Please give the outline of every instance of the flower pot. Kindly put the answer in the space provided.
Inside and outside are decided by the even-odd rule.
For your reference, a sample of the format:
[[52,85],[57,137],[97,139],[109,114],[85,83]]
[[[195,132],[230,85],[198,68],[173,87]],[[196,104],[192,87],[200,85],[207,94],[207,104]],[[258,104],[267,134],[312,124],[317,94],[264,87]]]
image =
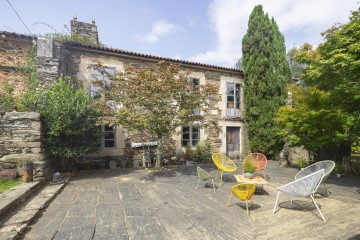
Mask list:
[[342,174],[340,173],[338,173],[336,174],[338,178],[341,178]]

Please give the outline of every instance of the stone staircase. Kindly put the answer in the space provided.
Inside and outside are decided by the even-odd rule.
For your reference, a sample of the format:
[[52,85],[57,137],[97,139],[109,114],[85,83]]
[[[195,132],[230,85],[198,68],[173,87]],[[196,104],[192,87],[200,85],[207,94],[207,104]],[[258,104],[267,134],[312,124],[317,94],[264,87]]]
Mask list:
[[0,194],[0,240],[8,240],[17,239],[23,233],[26,228],[38,215],[42,209],[46,208],[49,204],[62,189],[65,185],[67,181],[64,181],[58,184],[52,184],[43,180],[42,180],[21,184]]

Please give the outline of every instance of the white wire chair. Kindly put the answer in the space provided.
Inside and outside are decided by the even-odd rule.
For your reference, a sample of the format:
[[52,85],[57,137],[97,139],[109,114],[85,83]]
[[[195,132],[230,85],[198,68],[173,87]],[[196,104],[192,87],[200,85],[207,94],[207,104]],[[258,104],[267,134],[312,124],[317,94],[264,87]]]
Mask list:
[[315,172],[319,170],[324,169],[325,173],[325,175],[321,183],[324,187],[329,197],[331,197],[331,193],[325,184],[325,182],[330,175],[330,174],[333,170],[335,166],[335,162],[330,160],[326,160],[318,162],[317,162],[305,168],[299,172],[295,175],[295,179],[299,179],[305,176]]
[[211,180],[213,187],[215,193],[216,190],[214,184],[214,177],[210,174],[208,173],[200,167],[198,165],[197,168],[197,174],[199,178],[198,183],[196,187],[197,189],[200,182],[201,181],[206,181]]
[[323,179],[325,175],[325,173],[324,169],[320,169],[322,170],[317,171],[306,176],[289,183],[278,188],[277,187],[278,192],[275,204],[273,211],[273,214],[275,214],[280,192],[282,192],[286,194],[291,196],[291,206],[292,204],[292,197],[303,197],[310,196],[314,204],[321,216],[325,223],[326,221],[314,199],[314,195],[316,191]]

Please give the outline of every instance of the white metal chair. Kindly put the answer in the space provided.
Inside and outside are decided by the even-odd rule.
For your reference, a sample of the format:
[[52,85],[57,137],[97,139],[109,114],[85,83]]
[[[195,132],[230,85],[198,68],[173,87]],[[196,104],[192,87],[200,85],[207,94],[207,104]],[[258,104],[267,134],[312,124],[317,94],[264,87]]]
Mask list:
[[197,189],[199,184],[200,182],[201,181],[206,181],[211,180],[213,187],[215,193],[216,190],[214,184],[214,177],[198,166],[197,167],[197,174],[199,178],[198,183],[196,187]]
[[318,162],[317,162],[305,168],[299,172],[295,175],[295,179],[299,179],[305,176],[315,172],[319,170],[324,169],[325,173],[325,175],[321,183],[324,186],[327,193],[329,197],[331,196],[331,192],[330,192],[325,184],[325,182],[330,175],[330,174],[333,170],[335,166],[335,162],[330,160],[326,160]]
[[324,169],[320,169],[322,170],[317,171],[306,176],[289,183],[278,188],[277,187],[278,192],[275,204],[273,211],[273,214],[275,214],[280,192],[282,192],[286,194],[291,196],[291,205],[292,203],[292,197],[303,197],[310,196],[315,206],[319,212],[323,220],[326,222],[326,221],[314,199],[314,195],[316,191],[323,179],[325,175],[325,173]]

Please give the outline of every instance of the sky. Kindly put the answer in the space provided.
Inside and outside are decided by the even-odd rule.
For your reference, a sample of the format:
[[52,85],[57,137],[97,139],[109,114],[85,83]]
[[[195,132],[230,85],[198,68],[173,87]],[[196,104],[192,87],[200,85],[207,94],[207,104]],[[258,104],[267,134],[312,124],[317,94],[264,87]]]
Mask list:
[[91,23],[92,19],[95,19],[99,34],[100,41],[109,47],[140,53],[163,57],[178,59],[232,68],[241,56],[241,46],[242,38],[246,33],[249,15],[256,5],[261,4],[265,12],[274,18],[284,36],[287,50],[294,46],[298,47],[306,43],[316,46],[323,41],[321,33],[338,23],[347,23],[352,11],[356,10],[360,5],[357,0],[116,0],[63,0],[59,1],[41,0],[0,0],[0,31],[4,31],[29,34],[27,29],[12,8],[9,3],[13,6],[32,34],[40,35],[49,32],[68,32],[70,21],[76,13],[78,21]]

